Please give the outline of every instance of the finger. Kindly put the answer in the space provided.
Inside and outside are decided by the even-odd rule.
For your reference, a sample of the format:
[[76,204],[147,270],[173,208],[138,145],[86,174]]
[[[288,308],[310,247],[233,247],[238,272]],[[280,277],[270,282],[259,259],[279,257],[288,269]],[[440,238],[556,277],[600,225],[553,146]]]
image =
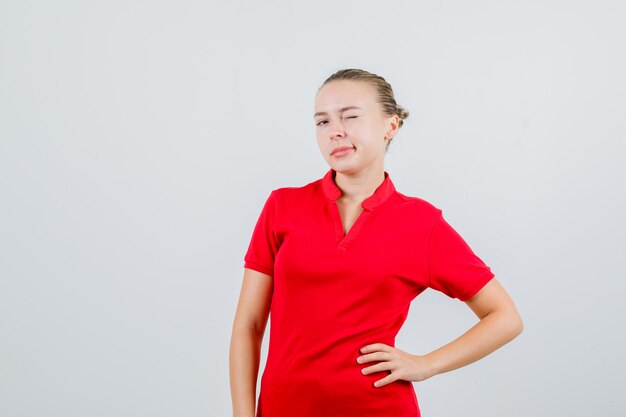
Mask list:
[[375,365],[360,369],[363,374],[368,374],[385,371],[389,369],[382,362]]
[[386,377],[379,380],[375,381],[373,385],[376,387],[381,387],[395,381],[396,379],[393,374],[391,374]]
[[379,372],[386,372],[387,374],[391,374],[393,369],[394,371],[396,368],[392,362],[387,361],[383,361],[371,366],[365,367],[367,368],[362,368],[361,371],[364,374],[371,374]]
[[368,354],[357,357],[357,362],[360,363],[364,363],[374,361],[389,361],[393,359],[393,357],[391,353],[379,351],[372,353]]
[[378,350],[387,350],[385,349],[389,346],[381,343],[374,343],[376,344],[366,345],[359,350],[363,353],[370,352]]
[[372,361],[377,360],[380,355],[378,352],[373,352],[375,353],[371,353],[357,357],[357,362],[360,363],[364,363]]

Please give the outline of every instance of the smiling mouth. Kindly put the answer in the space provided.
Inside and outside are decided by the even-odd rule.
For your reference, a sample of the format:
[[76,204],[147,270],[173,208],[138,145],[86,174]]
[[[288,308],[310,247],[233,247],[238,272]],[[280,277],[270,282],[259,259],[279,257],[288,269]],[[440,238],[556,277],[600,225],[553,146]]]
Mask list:
[[331,153],[331,156],[342,156],[349,153],[355,149],[354,147],[344,147],[336,149]]

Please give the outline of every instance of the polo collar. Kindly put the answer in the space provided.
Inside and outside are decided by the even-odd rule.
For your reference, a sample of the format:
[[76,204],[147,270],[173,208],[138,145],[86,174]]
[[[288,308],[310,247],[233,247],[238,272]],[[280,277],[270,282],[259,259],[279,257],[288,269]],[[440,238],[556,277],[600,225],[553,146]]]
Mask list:
[[[365,199],[362,203],[362,207],[365,209],[372,209],[378,206],[387,200],[389,197],[396,189],[387,171],[384,171],[384,180],[377,188],[372,195]],[[336,173],[335,169],[330,168],[321,180],[324,193],[329,200],[335,201],[342,195],[342,191],[336,184],[334,180]]]

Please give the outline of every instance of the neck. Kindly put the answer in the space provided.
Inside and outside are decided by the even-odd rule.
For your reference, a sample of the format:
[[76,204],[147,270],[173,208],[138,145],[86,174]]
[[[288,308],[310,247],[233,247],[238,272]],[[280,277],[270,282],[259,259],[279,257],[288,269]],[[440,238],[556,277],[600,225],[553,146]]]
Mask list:
[[375,190],[382,184],[385,178],[384,173],[384,166],[379,168],[368,170],[363,170],[354,174],[346,174],[335,171],[334,181],[338,187],[343,193],[339,198],[342,202],[359,204],[368,197],[374,194]]

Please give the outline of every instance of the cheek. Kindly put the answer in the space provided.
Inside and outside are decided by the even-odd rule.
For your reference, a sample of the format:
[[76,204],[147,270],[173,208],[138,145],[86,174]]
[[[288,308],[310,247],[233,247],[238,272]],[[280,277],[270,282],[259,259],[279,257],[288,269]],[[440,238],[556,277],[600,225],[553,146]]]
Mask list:
[[363,122],[359,123],[355,123],[352,127],[351,131],[355,134],[357,134],[362,137],[364,141],[370,141],[379,134],[381,130],[378,124],[371,123],[367,123],[363,121]]
[[316,140],[317,145],[320,151],[321,151],[325,153],[327,152],[331,145],[328,141],[318,137]]

